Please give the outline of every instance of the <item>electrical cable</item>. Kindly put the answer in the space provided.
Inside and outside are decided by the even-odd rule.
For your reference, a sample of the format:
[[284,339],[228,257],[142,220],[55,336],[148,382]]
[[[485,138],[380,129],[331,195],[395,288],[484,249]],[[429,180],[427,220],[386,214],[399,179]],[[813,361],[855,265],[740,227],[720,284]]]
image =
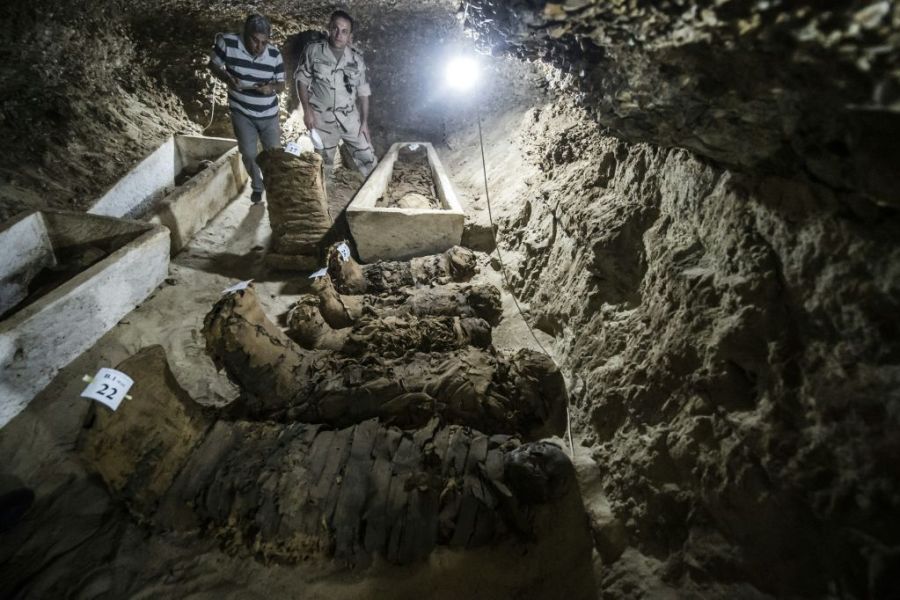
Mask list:
[[[217,87],[220,81],[217,77],[214,76],[212,88],[210,94],[211,111],[209,123],[203,129],[200,133],[205,133],[213,123],[215,112],[215,104],[216,106],[215,98]],[[224,34],[220,32],[215,35],[215,44],[218,45],[220,40]]]
[[[525,317],[516,297],[514,290],[508,277],[495,231],[495,225],[493,220],[486,171],[486,164],[480,112],[476,106],[476,113],[482,164],[485,195],[492,235],[500,266],[501,273],[518,312],[529,332],[539,347],[547,356],[551,355],[543,346]],[[567,425],[566,434],[570,447],[572,460],[574,461],[575,452],[571,429],[570,412],[567,399],[566,404],[566,415]]]
[[215,97],[216,92],[219,81],[215,78],[213,78],[213,84],[212,89],[210,95],[211,109],[211,113],[209,122],[206,127],[203,128],[202,133],[205,133],[208,128],[212,125],[215,113],[215,108],[216,104]]

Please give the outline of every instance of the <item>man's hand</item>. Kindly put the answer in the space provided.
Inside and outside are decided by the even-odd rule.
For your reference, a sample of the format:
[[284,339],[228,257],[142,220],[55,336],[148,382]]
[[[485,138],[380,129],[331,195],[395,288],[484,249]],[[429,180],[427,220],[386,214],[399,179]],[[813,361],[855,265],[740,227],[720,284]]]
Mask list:
[[281,82],[277,82],[273,80],[262,84],[256,85],[252,88],[266,95],[275,94],[279,94],[283,89],[285,85]]
[[314,114],[312,110],[305,110],[303,118],[304,124],[309,131],[315,128],[315,118]]
[[360,126],[359,133],[364,136],[367,141],[371,146],[371,140],[368,126],[367,122],[363,121]]

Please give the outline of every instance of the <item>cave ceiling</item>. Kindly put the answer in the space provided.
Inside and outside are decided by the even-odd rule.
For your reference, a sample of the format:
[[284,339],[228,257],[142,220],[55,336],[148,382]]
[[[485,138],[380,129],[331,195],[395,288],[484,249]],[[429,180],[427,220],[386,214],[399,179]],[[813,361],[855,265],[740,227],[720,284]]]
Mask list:
[[569,0],[557,3],[534,0],[477,0],[463,5],[466,26],[483,50],[550,62],[569,74],[576,90],[601,124],[627,140],[688,149],[733,168],[805,174],[834,188],[857,191],[881,203],[897,203],[897,140],[900,133],[900,6],[892,2],[742,0],[672,1],[615,0],[611,1]]

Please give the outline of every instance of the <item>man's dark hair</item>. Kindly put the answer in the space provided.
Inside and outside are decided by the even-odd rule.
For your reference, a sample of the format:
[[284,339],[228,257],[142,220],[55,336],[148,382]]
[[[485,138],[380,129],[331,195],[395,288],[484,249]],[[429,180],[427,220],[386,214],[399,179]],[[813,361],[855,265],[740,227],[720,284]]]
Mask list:
[[352,17],[346,12],[342,10],[335,10],[331,15],[329,21],[330,26],[337,18],[341,18],[347,20],[350,24],[350,29],[352,33],[354,26],[354,21]]
[[271,24],[267,17],[260,14],[251,14],[246,18],[244,25],[244,35],[251,35],[255,33],[262,33],[270,37],[271,35]]

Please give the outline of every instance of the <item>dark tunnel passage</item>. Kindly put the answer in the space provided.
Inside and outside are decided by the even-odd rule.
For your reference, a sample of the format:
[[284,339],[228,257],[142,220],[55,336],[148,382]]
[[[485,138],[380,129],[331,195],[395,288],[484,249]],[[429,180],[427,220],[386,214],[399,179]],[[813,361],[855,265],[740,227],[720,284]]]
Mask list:
[[[602,598],[891,598],[900,596],[900,325],[900,170],[900,5],[892,1],[475,1],[239,2],[85,0],[73,5],[38,0],[1,7],[4,94],[0,104],[0,241],[3,245],[0,336],[0,597]],[[368,126],[381,169],[366,178],[342,148],[333,175],[322,169],[300,107],[294,73],[308,44],[323,40],[333,9],[353,15],[353,44],[365,61],[371,92]],[[287,78],[278,102],[281,146],[300,145],[299,158],[278,150],[260,154],[266,201],[251,205],[251,184],[236,152],[226,90],[206,66],[217,33],[237,32],[252,11],[268,15]],[[416,243],[444,227],[427,221],[377,222],[362,234],[348,205],[370,195],[373,206],[440,211],[449,192],[460,206],[456,241],[433,251],[401,252],[405,233]],[[181,194],[187,204],[147,214],[102,212],[98,199],[141,193],[134,172],[171,169],[158,150],[171,147],[176,173],[144,203]],[[99,367],[117,368],[136,381],[115,412],[78,395]],[[460,55],[475,59],[466,91],[447,85],[446,64]],[[35,325],[41,303],[87,282],[87,273],[100,277],[99,289],[49,305],[47,321]],[[35,210],[46,225],[44,255],[28,247]],[[143,285],[147,291],[115,317],[105,307]],[[43,361],[83,337],[86,345],[54,367]],[[208,159],[186,158],[204,142],[217,149]]]

